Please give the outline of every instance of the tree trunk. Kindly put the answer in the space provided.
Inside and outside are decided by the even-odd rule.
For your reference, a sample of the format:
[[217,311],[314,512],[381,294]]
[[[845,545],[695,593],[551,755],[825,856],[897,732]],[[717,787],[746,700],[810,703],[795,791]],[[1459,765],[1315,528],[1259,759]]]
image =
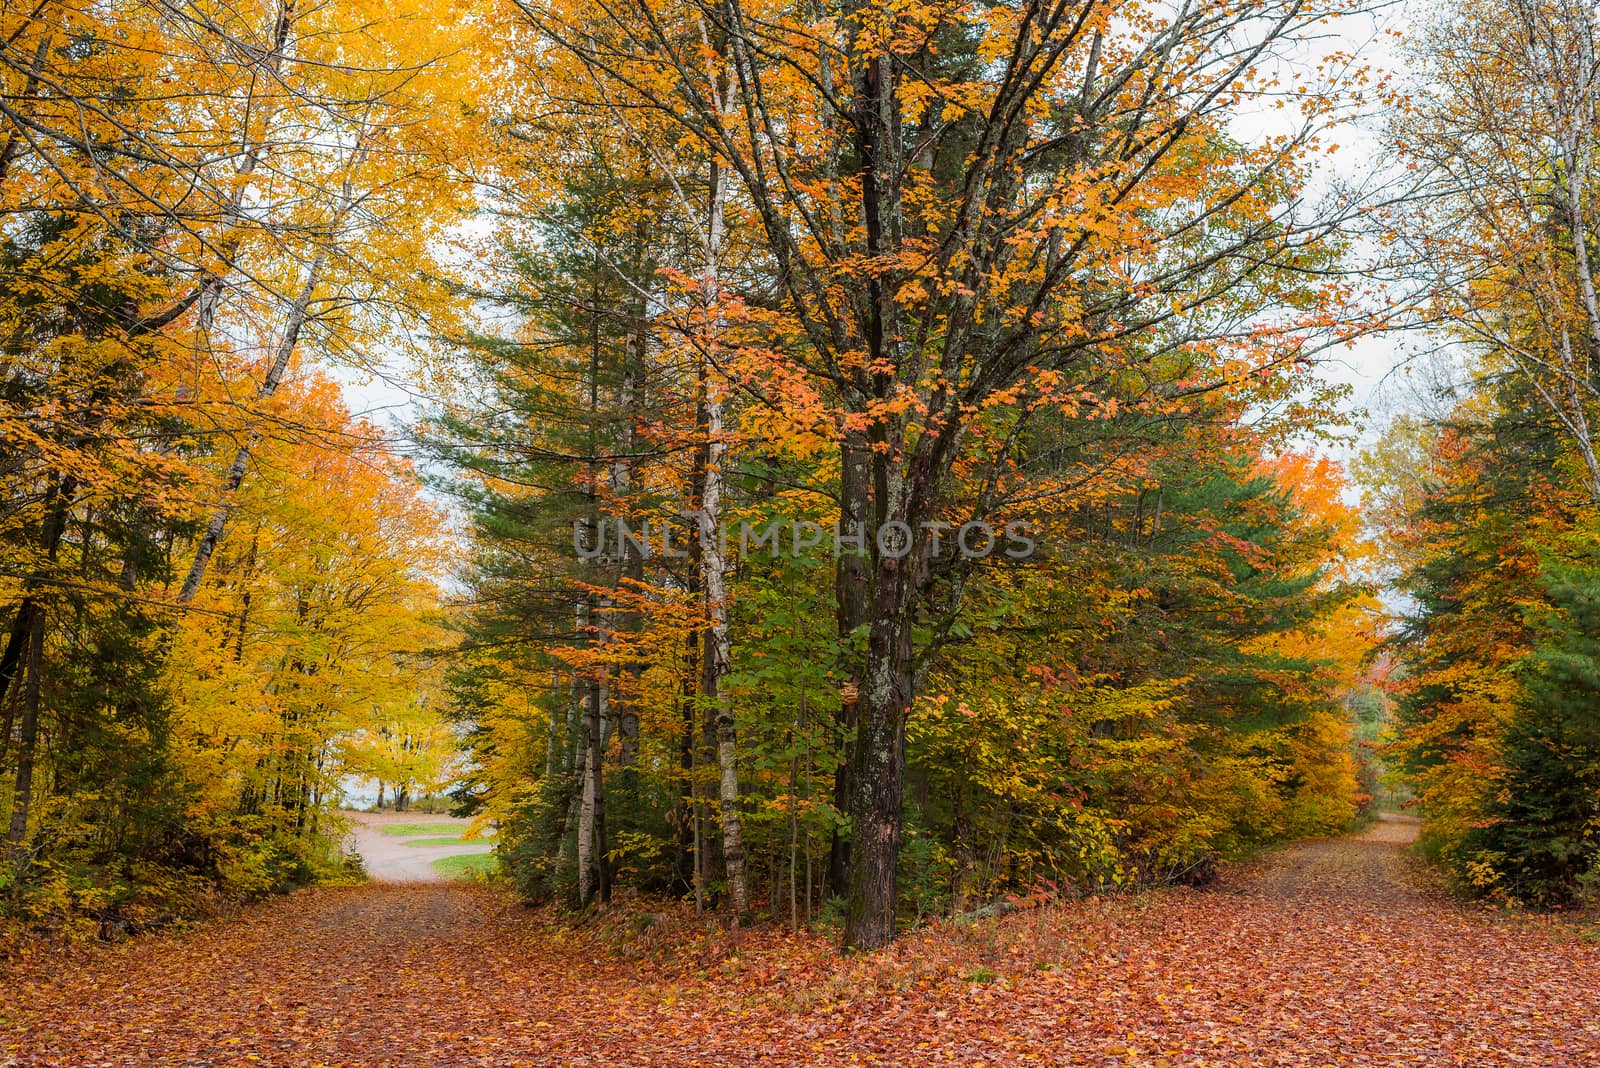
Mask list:
[[679,837],[680,863],[680,876],[693,894],[696,914],[704,912],[704,885],[701,858],[700,817],[696,731],[697,723],[695,700],[699,684],[698,659],[700,648],[698,637],[691,631],[684,645],[679,697],[682,720],[682,732],[679,759],[686,790],[680,801]]
[[[359,138],[351,152],[329,225],[327,244],[319,246],[308,268],[300,290],[290,308],[277,349],[256,394],[257,400],[267,400],[276,393],[307,321],[316,289],[321,283],[333,243],[355,202],[354,188],[355,170],[366,159],[367,147]],[[225,531],[233,496],[242,483],[256,438],[254,432],[240,447],[225,476],[220,502],[207,524],[177,599],[179,604],[188,604],[198,591],[212,556]],[[289,18],[294,6],[287,4],[283,18]]]
[[904,730],[911,699],[911,621],[898,571],[903,562],[884,558],[880,562],[866,672],[857,718],[848,893],[846,897],[846,948],[875,949],[887,945],[894,938],[898,855],[901,828],[904,769]]
[[[202,583],[210,561],[225,532],[228,518],[232,510],[233,496],[242,484],[256,438],[252,431],[250,439],[239,447],[223,481],[220,503],[209,519],[196,549],[191,565],[177,598],[177,603],[186,605],[192,601]],[[326,253],[319,253],[309,269],[301,290],[291,308],[284,332],[266,375],[257,390],[257,400],[265,400],[274,395],[283,378],[307,318],[315,288],[320,282]]]
[[720,385],[708,376],[705,393],[707,448],[707,463],[701,508],[704,518],[702,529],[702,569],[709,622],[705,637],[703,692],[712,709],[719,777],[719,809],[722,827],[723,860],[734,913],[741,920],[748,916],[748,884],[743,847],[737,772],[737,743],[732,705],[722,686],[731,662],[727,601],[727,566],[721,543],[722,490],[726,445],[722,440],[723,410]]
[[[617,457],[611,467],[611,488],[614,500],[625,504],[634,488],[633,456],[639,444],[638,423],[635,414],[640,407],[645,353],[648,345],[647,308],[636,304],[632,311],[638,327],[630,333],[625,346],[624,365],[617,398],[621,426],[616,447]],[[644,666],[636,660],[621,668],[634,684],[631,693],[620,700],[613,693],[613,707],[620,748],[618,765],[631,779],[637,763],[639,740],[639,718],[634,696]],[[619,575],[624,597],[633,598],[643,577],[643,559],[634,541],[619,538],[620,566]],[[638,612],[630,608],[618,614],[615,629],[631,635],[640,632],[641,620]],[[629,793],[637,788],[630,784]]]
[[26,840],[32,800],[40,707],[45,629],[45,613],[42,607],[36,607],[31,616],[27,650],[12,809],[7,836],[8,850],[14,865],[19,863]]
[[578,905],[586,906],[597,897],[604,902],[609,890],[604,870],[605,832],[604,828],[605,798],[603,755],[606,731],[607,701],[602,681],[596,678],[587,680],[585,698],[585,728],[582,760],[583,772],[577,846],[578,854],[577,889]]
[[544,773],[544,779],[548,782],[555,776],[566,747],[563,742],[562,721],[563,703],[560,698],[562,690],[560,670],[553,668],[552,673],[549,701],[550,712],[548,721]]
[[[903,729],[910,696],[911,618],[908,575],[912,557],[897,560],[876,547],[876,537],[892,519],[917,529],[910,506],[916,490],[903,480],[900,467],[906,432],[904,422],[880,416],[866,430],[873,530],[868,532],[872,582],[862,614],[870,629],[854,724],[856,737],[850,787],[851,834],[848,861],[845,943],[848,948],[873,949],[887,945],[895,935],[896,881],[903,783]],[[899,66],[876,49],[858,50],[852,41],[851,106],[866,252],[869,258],[897,255],[903,251],[902,160],[904,149],[896,91]],[[854,400],[888,401],[906,357],[894,282],[876,272],[868,272],[856,305],[856,316],[869,361],[896,371],[858,380],[858,388],[868,395]],[[856,605],[840,602],[841,626]],[[839,590],[838,597],[856,597],[856,590]],[[846,438],[847,460],[854,444]]]
[[[787,869],[789,893],[788,898],[791,931],[798,931],[799,917],[797,891],[797,875],[799,844],[799,830],[798,809],[801,765],[800,756],[800,745],[807,729],[806,718],[806,695],[803,680],[798,698],[795,725],[790,738],[791,757],[788,788],[788,850]],[[809,777],[809,758],[806,763],[806,772]],[[776,911],[776,895],[774,895],[773,910]]]
[[[724,472],[728,449],[724,438],[724,388],[715,362],[720,338],[720,255],[724,237],[728,174],[715,157],[709,163],[709,201],[701,297],[708,318],[700,385],[703,413],[703,478],[699,503],[700,572],[708,619],[704,646],[703,691],[711,709],[719,776],[718,795],[724,869],[736,921],[748,918],[749,900],[737,772],[737,742],[732,705],[722,685],[731,665],[728,619],[727,563],[722,539]],[[712,84],[730,102],[733,86],[719,87],[714,70]]]
[[[854,651],[855,632],[866,621],[869,586],[869,558],[865,547],[856,551],[853,546],[841,548],[836,567],[836,624],[849,694],[859,693],[863,680],[861,659]],[[871,514],[871,494],[870,449],[859,432],[848,432],[841,447],[840,535],[842,540],[869,537],[868,520]],[[856,724],[857,700],[848,696],[841,699],[836,724],[836,744],[842,757],[836,766],[833,798],[835,809],[841,816],[849,814],[852,803],[852,737]],[[849,837],[836,825],[830,838],[826,883],[827,893],[844,896],[848,890]]]
[[575,835],[575,904],[582,904],[586,873],[591,867],[592,837],[590,833],[591,824],[585,817],[584,807],[590,747],[588,743],[588,694],[583,676],[575,670],[572,679],[572,693],[569,707],[568,738],[570,742],[568,768],[570,787],[563,836],[569,828]]
[[[0,656],[0,702],[4,702],[17,675],[32,625],[32,616],[38,605],[32,597],[24,597],[17,609],[4,651]],[[0,739],[0,751],[4,746],[7,739]]]
[[[24,582],[25,595],[19,606],[4,652],[0,656],[0,702],[4,701],[15,679],[37,615],[43,615],[43,606],[31,593],[38,588],[37,582]],[[68,476],[60,479],[48,490],[46,516],[39,533],[39,546],[52,564],[58,559],[61,542],[66,530],[78,483],[76,478]]]
[[[26,615],[26,658],[12,810],[7,839],[10,853],[16,858],[25,842],[32,801],[41,695],[46,614],[44,605],[32,597],[25,597],[19,610],[18,629]],[[49,507],[40,535],[40,542],[48,562],[53,565],[57,560],[76,492],[77,480],[69,475],[53,485],[48,495]],[[12,654],[9,641],[7,655]],[[6,693],[0,689],[0,700]]]
[[[605,717],[609,710],[599,666],[591,663],[580,674],[582,727],[579,761],[576,894],[578,907],[586,907],[598,896],[604,901],[607,889],[604,878],[604,775]],[[585,548],[594,554],[582,567],[586,569],[603,568],[604,523],[597,491],[603,471],[597,459],[601,445],[598,435],[602,338],[600,317],[601,297],[598,279],[602,264],[596,259],[590,296],[589,365],[586,384],[589,417],[586,509],[587,543]],[[577,607],[576,633],[582,646],[600,645],[603,607],[591,587],[605,581],[604,573],[587,575],[591,589],[581,594]]]

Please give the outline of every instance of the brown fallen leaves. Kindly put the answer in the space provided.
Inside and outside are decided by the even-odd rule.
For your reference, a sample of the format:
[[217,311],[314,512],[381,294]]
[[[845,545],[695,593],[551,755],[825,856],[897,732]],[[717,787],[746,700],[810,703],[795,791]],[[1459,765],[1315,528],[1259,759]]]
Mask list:
[[760,930],[732,936],[677,919],[651,927],[629,920],[568,929],[489,890],[453,886],[369,886],[302,893],[187,935],[147,939],[20,966],[0,1004],[0,1065],[135,1065],[739,1065],[1448,1066],[1600,1066],[1600,949],[1565,930],[1520,928],[1405,888],[1395,877],[1400,852],[1380,828],[1375,838],[1300,845],[1222,889],[1037,909],[975,924],[949,924],[906,939],[884,955],[840,961],[821,937]]

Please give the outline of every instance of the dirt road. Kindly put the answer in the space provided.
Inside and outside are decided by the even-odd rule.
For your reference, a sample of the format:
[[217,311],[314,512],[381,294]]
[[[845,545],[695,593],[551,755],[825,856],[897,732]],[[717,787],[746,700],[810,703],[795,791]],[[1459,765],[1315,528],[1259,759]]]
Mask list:
[[1256,865],[1245,866],[1230,874],[1229,884],[1240,892],[1285,904],[1328,901],[1356,908],[1402,908],[1424,905],[1428,896],[1421,887],[1420,872],[1406,850],[1416,841],[1421,821],[1407,815],[1383,814],[1365,833],[1355,836],[1298,843],[1285,848]]
[[553,1066],[900,1065],[920,1067],[1052,1065],[1136,1068],[1260,1068],[1264,1066],[1586,1068],[1600,1067],[1600,950],[1567,932],[1499,921],[1428,894],[1407,881],[1403,842],[1415,827],[1388,820],[1360,838],[1301,844],[1232,876],[1215,890],[1092,901],[1015,913],[997,922],[940,927],[907,937],[887,954],[840,960],[827,939],[763,928],[734,937],[686,917],[671,948],[642,939],[639,921],[575,929],[480,886],[390,884],[307,892],[264,905],[233,922],[22,965],[0,999],[0,1065],[124,1066],[129,1065]]

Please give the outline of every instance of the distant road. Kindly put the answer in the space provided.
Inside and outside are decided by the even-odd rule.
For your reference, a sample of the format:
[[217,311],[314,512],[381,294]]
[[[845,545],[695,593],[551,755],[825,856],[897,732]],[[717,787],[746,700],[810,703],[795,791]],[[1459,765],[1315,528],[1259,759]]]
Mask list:
[[[352,822],[352,831],[346,847],[358,852],[372,881],[390,883],[427,883],[444,881],[432,865],[434,861],[444,857],[488,853],[491,843],[482,839],[456,845],[422,846],[408,844],[408,839],[459,836],[467,830],[471,821],[446,816],[411,813],[372,813],[344,812],[343,816]],[[383,828],[401,826],[426,825],[426,830],[414,835],[403,836],[384,833]]]

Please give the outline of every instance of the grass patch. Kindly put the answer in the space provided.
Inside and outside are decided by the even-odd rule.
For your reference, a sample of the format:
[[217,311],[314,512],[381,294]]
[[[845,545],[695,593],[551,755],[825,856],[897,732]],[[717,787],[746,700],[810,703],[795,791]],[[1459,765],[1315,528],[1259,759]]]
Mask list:
[[452,836],[442,837],[408,838],[401,844],[410,846],[423,847],[458,845],[477,845],[487,847],[488,843],[481,839],[468,841]]
[[433,869],[443,877],[451,879],[469,879],[485,877],[496,869],[496,859],[491,853],[476,853],[452,856],[438,859],[432,862]]
[[454,823],[444,822],[417,822],[415,823],[399,823],[386,825],[379,828],[384,835],[403,837],[413,837],[421,835],[436,835],[459,825]]

